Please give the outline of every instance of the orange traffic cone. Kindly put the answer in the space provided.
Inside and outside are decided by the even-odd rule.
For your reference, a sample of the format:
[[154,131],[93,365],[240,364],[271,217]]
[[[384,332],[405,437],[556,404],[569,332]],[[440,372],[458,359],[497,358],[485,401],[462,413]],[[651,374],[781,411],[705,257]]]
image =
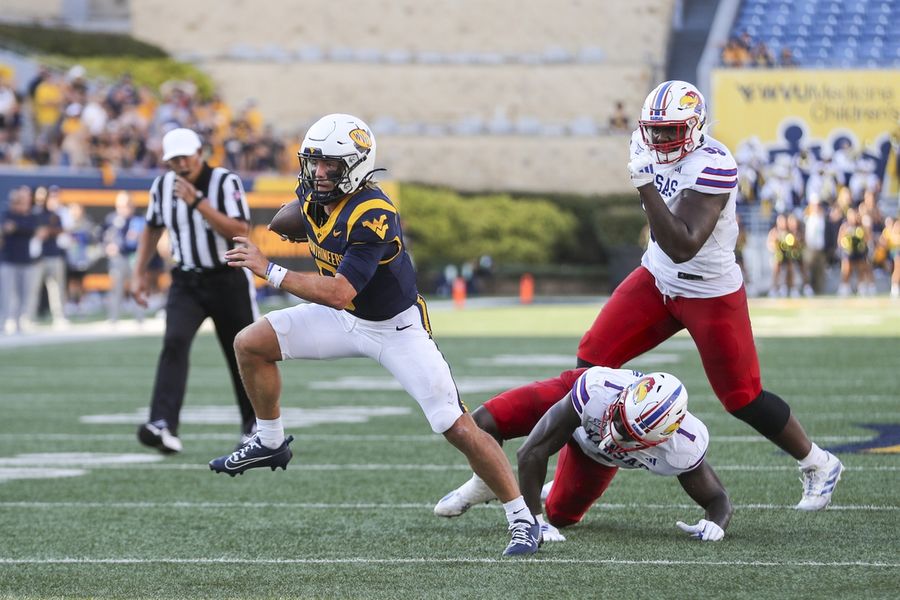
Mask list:
[[520,303],[523,304],[532,304],[534,297],[534,281],[533,276],[529,273],[524,273],[520,279],[519,293]]
[[455,307],[459,309],[463,309],[466,298],[466,282],[462,277],[458,277],[453,281],[452,288],[452,297]]

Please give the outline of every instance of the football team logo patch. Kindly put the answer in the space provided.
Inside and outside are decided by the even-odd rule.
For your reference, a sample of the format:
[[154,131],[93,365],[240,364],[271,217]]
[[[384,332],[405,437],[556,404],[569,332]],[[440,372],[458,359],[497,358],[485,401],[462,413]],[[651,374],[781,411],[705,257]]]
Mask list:
[[697,92],[689,91],[679,100],[679,107],[682,108],[693,109],[696,114],[701,114],[703,108],[701,99]]
[[652,390],[655,385],[655,380],[651,377],[645,377],[631,385],[634,391],[632,398],[635,404],[639,404],[646,398],[648,393]]
[[389,226],[386,222],[387,215],[383,214],[379,218],[363,222],[362,225],[370,229],[383,240],[387,231]]
[[349,136],[360,151],[369,149],[372,147],[372,143],[370,135],[364,129],[358,128],[350,131]]
[[695,108],[700,102],[699,96],[693,91],[689,91],[683,96],[681,98],[679,102],[679,108]]

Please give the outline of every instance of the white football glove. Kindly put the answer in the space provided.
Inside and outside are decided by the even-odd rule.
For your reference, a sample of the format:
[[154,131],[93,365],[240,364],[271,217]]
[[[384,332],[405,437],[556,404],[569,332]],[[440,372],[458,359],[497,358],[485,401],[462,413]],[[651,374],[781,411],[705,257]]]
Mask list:
[[719,541],[723,539],[725,534],[723,529],[717,523],[703,519],[701,519],[696,525],[689,525],[681,521],[677,521],[676,525],[683,531],[687,533],[693,538],[703,541]]
[[637,156],[629,162],[627,166],[633,186],[639,188],[653,182],[655,176],[652,157],[648,154],[642,154]]

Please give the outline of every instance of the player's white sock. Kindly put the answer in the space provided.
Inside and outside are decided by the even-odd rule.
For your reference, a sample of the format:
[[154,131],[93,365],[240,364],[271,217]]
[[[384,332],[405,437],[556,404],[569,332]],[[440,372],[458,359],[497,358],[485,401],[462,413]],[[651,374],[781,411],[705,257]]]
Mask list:
[[798,462],[801,469],[806,469],[812,467],[818,467],[822,466],[827,462],[828,458],[827,452],[823,450],[814,443],[812,443],[811,449],[808,455],[799,461]]
[[535,523],[535,519],[525,502],[523,496],[520,496],[508,502],[503,504],[507,519],[511,526],[516,521],[526,520],[531,523]]
[[263,446],[274,449],[278,448],[284,441],[285,437],[281,417],[272,420],[256,419],[257,427],[257,433]]

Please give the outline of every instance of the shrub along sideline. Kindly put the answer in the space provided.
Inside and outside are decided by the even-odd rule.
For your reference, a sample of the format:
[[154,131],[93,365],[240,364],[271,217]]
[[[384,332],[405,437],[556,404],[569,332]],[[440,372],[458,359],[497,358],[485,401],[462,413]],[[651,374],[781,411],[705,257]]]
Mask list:
[[632,263],[639,254],[639,238],[646,221],[639,203],[633,196],[553,196],[494,194],[462,194],[449,189],[402,183],[399,196],[406,237],[421,277],[434,275],[447,264],[461,264],[489,254],[492,258],[498,273],[515,276],[523,272],[568,275],[583,273],[596,275],[616,270],[611,263],[624,256]]

